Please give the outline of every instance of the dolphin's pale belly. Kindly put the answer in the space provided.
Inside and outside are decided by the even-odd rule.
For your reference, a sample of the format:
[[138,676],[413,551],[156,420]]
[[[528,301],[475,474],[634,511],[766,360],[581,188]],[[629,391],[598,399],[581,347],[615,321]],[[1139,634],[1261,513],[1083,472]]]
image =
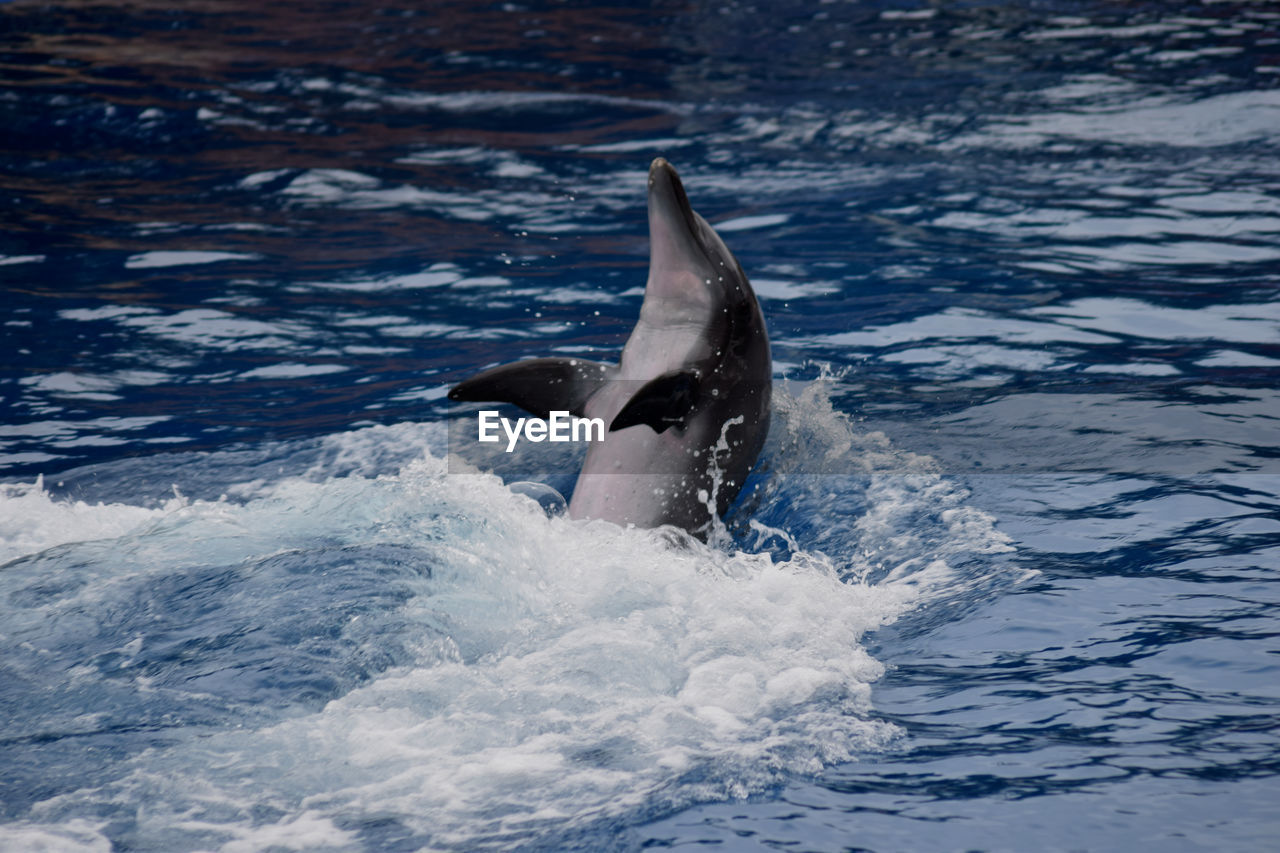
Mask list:
[[[607,433],[604,441],[594,443],[588,451],[568,509],[572,518],[599,518],[619,524],[648,528],[670,523],[688,530],[698,530],[724,509],[728,499],[737,493],[755,455],[755,447],[748,453],[711,453],[723,436],[726,443],[736,446],[745,441],[751,441],[757,430],[748,428],[725,405],[723,413],[710,413],[691,422],[685,429],[671,428],[659,434],[643,425]],[[602,418],[608,423],[626,400],[627,383],[619,382],[614,394],[600,394],[587,409],[588,416]]]
[[624,526],[652,527],[671,523],[687,529],[696,529],[710,519],[712,510],[708,508],[713,481],[709,458],[690,458],[691,453],[677,441],[632,427],[634,435],[624,432],[615,433],[603,444],[592,448],[576,484],[569,510],[571,518],[602,518]]

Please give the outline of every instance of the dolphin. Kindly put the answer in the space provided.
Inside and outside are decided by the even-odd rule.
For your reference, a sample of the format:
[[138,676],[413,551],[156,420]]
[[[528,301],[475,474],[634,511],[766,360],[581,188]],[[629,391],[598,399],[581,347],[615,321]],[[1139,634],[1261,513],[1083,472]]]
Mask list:
[[766,439],[770,417],[772,361],[763,315],[744,271],[714,229],[692,209],[675,168],[661,157],[651,163],[648,182],[650,268],[640,315],[616,365],[575,358],[535,358],[487,369],[452,388],[447,396],[453,401],[499,401],[513,404],[545,419],[553,410],[601,420],[609,426],[603,440],[591,442],[568,507],[570,518],[597,519],[646,528],[672,524],[704,539],[738,494]]

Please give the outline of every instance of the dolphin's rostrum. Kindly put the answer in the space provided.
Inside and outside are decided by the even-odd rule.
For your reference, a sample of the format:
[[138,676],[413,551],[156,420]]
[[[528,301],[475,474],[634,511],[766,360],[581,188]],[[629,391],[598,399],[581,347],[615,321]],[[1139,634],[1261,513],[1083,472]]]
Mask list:
[[569,505],[569,515],[649,528],[669,523],[705,537],[715,514],[721,516],[736,497],[766,438],[770,408],[772,358],[760,306],[741,267],[715,231],[692,209],[676,171],[664,158],[654,159],[649,174],[650,270],[640,314],[617,366],[574,358],[539,358],[491,368],[457,385],[448,393],[451,401],[507,401],[545,419],[550,411],[568,411],[577,416],[602,419],[609,427],[604,440],[591,443]]

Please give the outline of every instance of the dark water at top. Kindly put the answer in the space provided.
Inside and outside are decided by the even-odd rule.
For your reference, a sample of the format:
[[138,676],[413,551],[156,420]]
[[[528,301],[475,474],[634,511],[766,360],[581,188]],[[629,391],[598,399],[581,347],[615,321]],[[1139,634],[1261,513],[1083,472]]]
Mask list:
[[[1268,3],[722,3],[698,4],[18,3],[0,4],[0,557],[0,777],[0,846],[141,849],[632,849],[649,846],[767,849],[1267,849],[1280,831],[1280,702],[1276,605],[1280,525],[1280,11]],[[720,232],[752,279],[770,328],[779,394],[763,465],[731,521],[733,547],[714,549],[544,519],[500,486],[446,463],[446,387],[487,364],[559,352],[613,360],[636,319],[646,271],[645,170],[659,154],[679,167],[693,204]],[[576,456],[530,447],[474,462],[503,476],[572,488]]]

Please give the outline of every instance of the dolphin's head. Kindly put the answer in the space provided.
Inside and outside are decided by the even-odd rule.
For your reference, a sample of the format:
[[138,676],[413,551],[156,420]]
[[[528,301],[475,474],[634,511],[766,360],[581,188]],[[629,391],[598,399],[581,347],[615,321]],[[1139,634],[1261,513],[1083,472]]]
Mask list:
[[750,292],[740,265],[710,225],[692,209],[677,172],[666,159],[658,157],[651,164],[648,183],[648,211],[650,234],[650,266],[645,298],[645,308],[682,315],[713,310],[742,298],[742,291]]

